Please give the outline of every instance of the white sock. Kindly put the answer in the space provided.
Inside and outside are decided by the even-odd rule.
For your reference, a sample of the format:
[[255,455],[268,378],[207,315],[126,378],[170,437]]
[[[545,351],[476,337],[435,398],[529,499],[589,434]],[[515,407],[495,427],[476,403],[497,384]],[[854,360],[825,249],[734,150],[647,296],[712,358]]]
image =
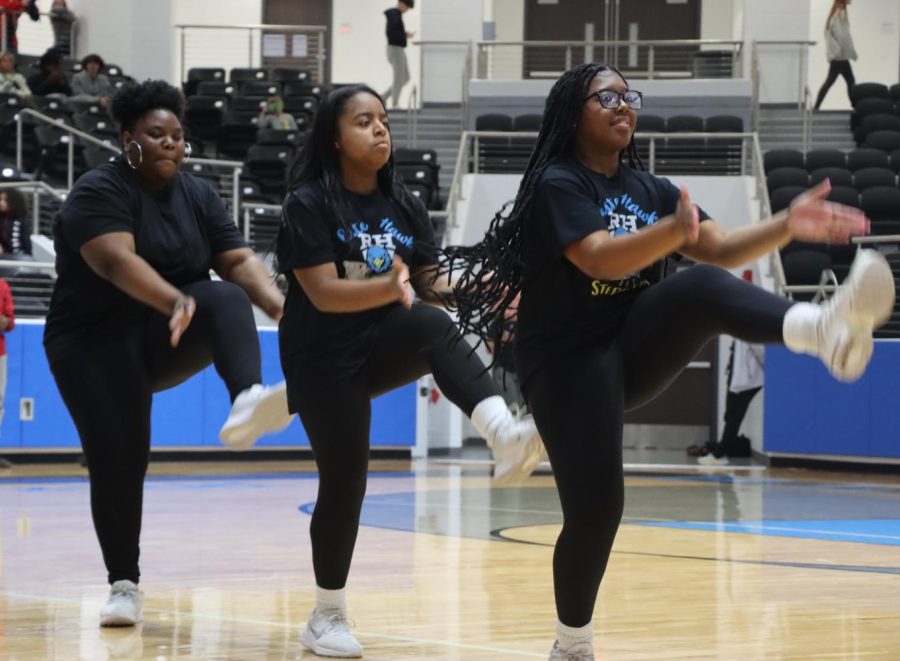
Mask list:
[[316,586],[316,609],[321,611],[328,610],[339,610],[342,614],[346,614],[346,588],[329,590]]
[[820,349],[819,322],[822,315],[822,310],[821,306],[805,302],[800,302],[791,307],[786,313],[783,322],[783,339],[787,348],[796,353],[818,355]]
[[471,421],[475,429],[486,441],[489,448],[493,448],[499,431],[508,423],[515,421],[502,396],[496,395],[487,398],[478,403],[471,413]]
[[592,620],[582,627],[569,627],[558,620],[556,624],[556,633],[559,644],[562,651],[567,651],[573,646],[587,643],[592,645],[593,639],[593,625]]

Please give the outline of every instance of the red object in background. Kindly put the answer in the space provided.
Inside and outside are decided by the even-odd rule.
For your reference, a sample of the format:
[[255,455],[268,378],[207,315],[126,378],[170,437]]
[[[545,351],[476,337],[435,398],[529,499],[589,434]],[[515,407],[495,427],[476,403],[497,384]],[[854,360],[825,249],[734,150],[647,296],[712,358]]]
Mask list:
[[746,281],[752,283],[753,281],[753,273],[752,269],[745,269],[742,274],[742,278]]
[[436,404],[439,400],[441,395],[439,390],[436,388],[432,388],[430,394],[430,399],[432,404]]

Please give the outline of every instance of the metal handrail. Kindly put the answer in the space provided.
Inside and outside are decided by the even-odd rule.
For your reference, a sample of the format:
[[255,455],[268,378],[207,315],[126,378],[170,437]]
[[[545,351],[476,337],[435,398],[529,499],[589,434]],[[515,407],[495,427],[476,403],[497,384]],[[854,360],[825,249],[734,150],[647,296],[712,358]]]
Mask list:
[[[657,47],[676,46],[698,47],[709,46],[729,46],[732,51],[732,70],[734,75],[738,70],[744,45],[744,41],[719,39],[694,39],[636,40],[534,40],[508,41],[484,40],[475,42],[475,57],[474,76],[481,78],[482,64],[478,59],[482,51],[487,52],[490,48],[503,47],[566,47],[565,69],[571,68],[573,48],[599,47],[605,54],[604,59],[608,60],[610,51],[617,54],[616,47],[646,47],[648,51],[648,77],[652,79],[655,73],[655,52]],[[487,68],[483,68],[487,78]],[[618,62],[609,62],[614,65]]]
[[40,219],[40,196],[42,191],[47,193],[62,202],[66,196],[66,192],[54,188],[45,182],[37,180],[35,181],[20,181],[0,182],[0,190],[15,188],[24,188],[33,189],[32,193],[33,197],[32,210],[32,223],[31,234],[38,234]]
[[325,55],[323,43],[328,27],[324,25],[292,25],[270,24],[231,24],[227,25],[209,24],[177,24],[173,26],[176,30],[181,30],[180,41],[180,63],[182,71],[182,79],[186,80],[187,72],[185,56],[186,45],[185,40],[185,31],[189,29],[244,30],[251,31],[249,46],[250,63],[253,58],[253,46],[252,31],[260,31],[303,32],[309,33],[314,32],[319,35],[317,51],[315,55],[317,71],[317,83],[325,83],[324,76]]
[[[16,147],[16,160],[17,168],[22,172],[23,164],[23,119],[25,115],[31,116],[44,123],[67,132],[97,146],[117,153],[121,153],[120,149],[70,125],[30,108],[24,108],[16,114],[15,119],[17,124]],[[70,138],[67,145],[68,168],[67,173],[67,185],[70,190],[74,182],[74,141]]]
[[410,140],[412,148],[416,148],[417,142],[418,114],[417,110],[418,102],[418,87],[414,82],[411,86],[408,105],[406,112],[407,118],[407,128],[408,136]]
[[[17,123],[16,156],[17,169],[22,172],[23,162],[23,150],[22,119],[23,115],[29,115],[48,125],[58,128],[85,141],[119,155],[123,151],[117,146],[105,141],[100,140],[90,134],[30,108],[24,108],[17,113],[15,119]],[[244,163],[237,161],[202,158],[191,158],[188,163],[198,163],[212,166],[232,168],[232,191],[235,199],[239,198],[240,177]],[[67,146],[68,164],[67,181],[68,189],[72,188],[74,181],[74,141],[70,139]],[[236,206],[233,212],[234,223],[238,224],[239,216]]]

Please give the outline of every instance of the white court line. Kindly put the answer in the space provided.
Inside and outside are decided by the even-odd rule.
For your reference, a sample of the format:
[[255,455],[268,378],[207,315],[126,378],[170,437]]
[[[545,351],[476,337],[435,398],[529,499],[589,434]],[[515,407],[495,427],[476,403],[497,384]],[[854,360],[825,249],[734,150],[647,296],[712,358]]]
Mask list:
[[[706,473],[712,470],[723,471],[766,471],[770,467],[763,465],[721,465],[708,466],[697,464],[669,464],[647,463],[623,463],[624,470],[638,470],[642,471],[663,470],[676,470],[700,473]],[[430,457],[425,460],[432,464],[446,465],[492,466],[494,462],[488,459],[466,459],[450,457]],[[550,462],[542,462],[538,465],[538,469],[550,470]]]
[[795,528],[783,526],[770,526],[763,524],[747,524],[739,522],[732,522],[710,523],[696,521],[692,522],[683,521],[679,523],[690,525],[692,524],[707,527],[712,527],[725,532],[741,532],[737,530],[728,530],[728,527],[739,527],[747,529],[750,532],[758,532],[763,533],[767,531],[773,531],[792,532],[808,534],[819,534],[833,537],[840,536],[879,539],[900,540],[900,536],[845,532],[832,530],[824,530],[800,528]]
[[[536,653],[497,647],[471,644],[452,641],[404,636],[396,636],[364,631],[356,630],[353,632],[361,637],[375,638],[424,645],[429,645],[488,652],[519,657],[540,658],[545,658],[547,653]],[[144,612],[148,612],[173,616],[189,617],[195,620],[201,620],[251,625],[260,625],[278,629],[290,629],[299,628],[301,624],[291,624],[243,618],[223,617],[207,614],[162,609],[144,608]],[[10,598],[15,598],[43,602],[67,603],[80,605],[85,600],[72,598],[56,597],[51,597],[0,590],[0,594]],[[100,628],[98,623],[98,632]]]

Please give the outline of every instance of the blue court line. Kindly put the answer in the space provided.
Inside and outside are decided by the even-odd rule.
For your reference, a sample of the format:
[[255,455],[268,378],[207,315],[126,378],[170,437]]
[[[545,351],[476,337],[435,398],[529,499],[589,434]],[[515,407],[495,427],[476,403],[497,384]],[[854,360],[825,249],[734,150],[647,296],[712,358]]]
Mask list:
[[628,525],[635,525],[750,534],[873,544],[900,546],[900,519],[827,519],[817,520],[704,522],[706,521],[630,521]]

